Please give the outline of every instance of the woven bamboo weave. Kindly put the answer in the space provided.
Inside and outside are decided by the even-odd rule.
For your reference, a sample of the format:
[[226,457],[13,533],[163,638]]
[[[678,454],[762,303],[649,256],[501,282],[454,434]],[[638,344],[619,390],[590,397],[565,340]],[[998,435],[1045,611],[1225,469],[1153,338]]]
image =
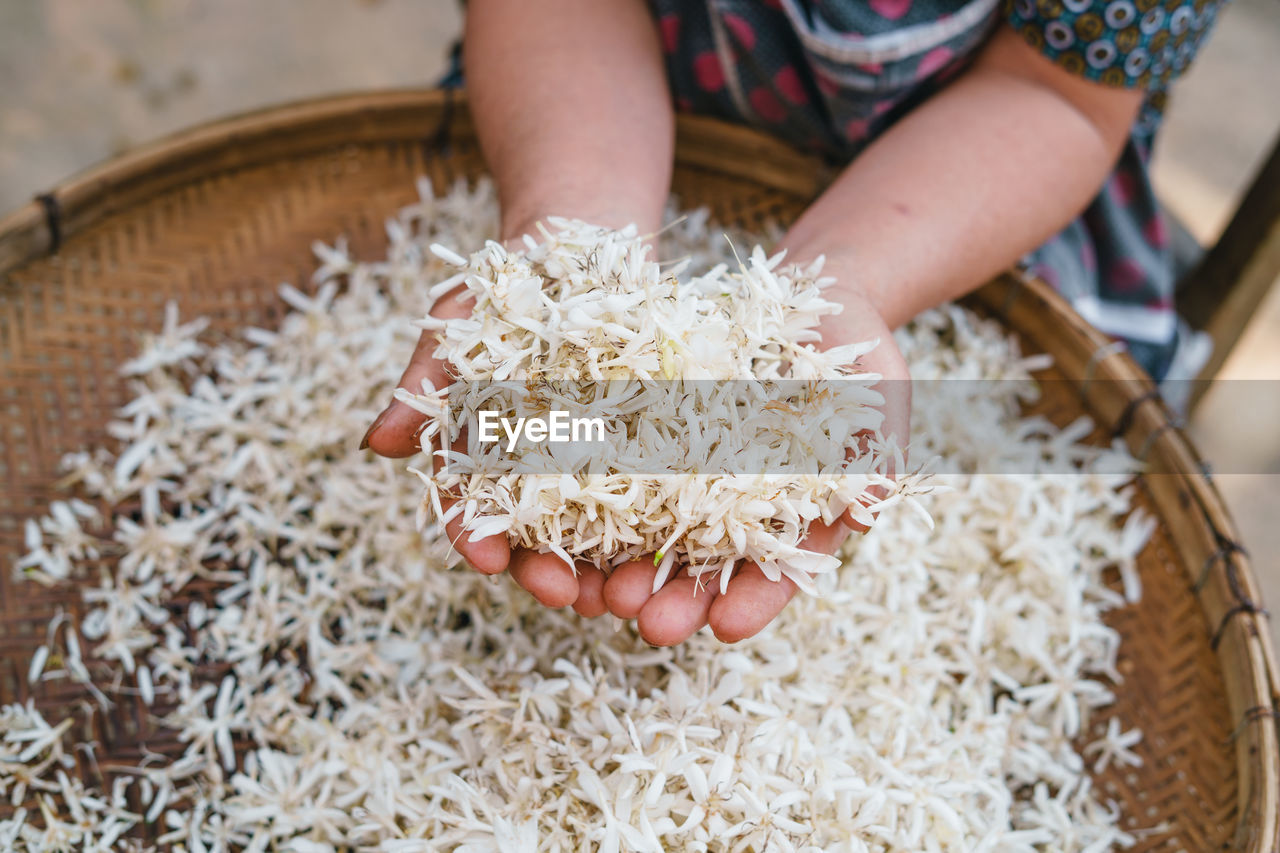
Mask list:
[[[57,497],[57,463],[64,453],[109,442],[103,427],[126,397],[116,366],[134,353],[139,331],[159,326],[165,302],[176,298],[185,317],[208,315],[216,332],[273,324],[283,312],[275,292],[282,281],[309,289],[312,241],[348,234],[355,256],[373,257],[384,251],[383,219],[413,198],[415,177],[426,174],[438,189],[484,169],[462,100],[429,90],[350,96],[278,108],[195,129],[81,175],[0,221],[0,670],[0,703],[33,699],[57,718],[69,710],[79,722],[67,736],[96,747],[76,752],[82,776],[96,782],[147,752],[174,754],[181,749],[138,700],[121,692],[111,713],[86,714],[88,695],[65,680],[27,685],[27,666],[56,612],[79,613],[79,591],[13,580],[8,569],[22,551],[22,524]],[[1095,780],[1102,793],[1122,805],[1125,828],[1162,827],[1140,838],[1139,851],[1280,850],[1280,754],[1277,750],[1277,675],[1257,586],[1228,515],[1194,451],[1137,366],[1081,320],[1041,282],[1010,275],[993,282],[969,299],[970,306],[1003,322],[1022,337],[1025,352],[1048,352],[1056,359],[1036,408],[1060,424],[1087,413],[1098,423],[1097,441],[1120,437],[1152,466],[1140,483],[1138,502],[1160,519],[1159,529],[1139,559],[1144,598],[1108,618],[1123,636],[1116,704],[1106,712],[1144,730],[1140,768],[1109,769]],[[754,132],[702,119],[681,119],[674,187],[685,204],[708,205],[720,221],[752,226],[795,217],[827,177],[816,163]],[[111,695],[109,670],[95,671]]]

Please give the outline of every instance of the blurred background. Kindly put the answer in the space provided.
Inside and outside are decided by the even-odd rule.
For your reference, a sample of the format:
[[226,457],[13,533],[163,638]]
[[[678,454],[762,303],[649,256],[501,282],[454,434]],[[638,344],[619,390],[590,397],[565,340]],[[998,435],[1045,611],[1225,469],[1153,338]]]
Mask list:
[[[438,79],[462,21],[453,0],[0,0],[0,215],[75,172],[130,147],[189,126],[240,111],[297,99],[362,89],[429,85]],[[1232,0],[1189,74],[1177,83],[1156,153],[1155,178],[1163,202],[1202,244],[1211,243],[1225,226],[1244,188],[1280,131],[1280,4],[1274,0]],[[1241,411],[1239,394],[1211,394],[1196,414],[1190,431],[1208,461],[1230,458],[1231,471],[1280,472],[1280,394],[1253,401],[1249,411]],[[1280,473],[1233,473],[1216,477],[1254,557],[1271,608],[1280,608]],[[1224,378],[1280,380],[1280,288],[1274,288],[1222,373]]]

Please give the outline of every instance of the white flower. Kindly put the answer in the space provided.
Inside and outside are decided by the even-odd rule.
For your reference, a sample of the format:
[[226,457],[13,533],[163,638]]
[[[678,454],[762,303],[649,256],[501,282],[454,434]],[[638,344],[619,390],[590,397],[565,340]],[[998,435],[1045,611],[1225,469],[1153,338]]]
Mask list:
[[1143,765],[1143,759],[1130,748],[1142,742],[1142,732],[1136,729],[1123,732],[1119,719],[1113,716],[1108,721],[1106,731],[1103,737],[1085,746],[1083,754],[1086,758],[1096,754],[1097,758],[1093,766],[1095,773],[1102,773],[1113,761],[1119,766],[1137,767]]
[[[786,575],[811,592],[811,575],[834,571],[839,560],[801,549],[811,521],[831,522],[851,505],[869,523],[880,507],[917,488],[913,476],[891,481],[882,475],[896,449],[879,441],[881,395],[869,388],[880,377],[857,373],[856,363],[875,342],[817,350],[815,324],[841,307],[822,297],[821,260],[801,270],[756,247],[736,273],[722,263],[686,282],[648,258],[645,242],[632,227],[618,232],[553,217],[538,240],[527,238],[525,249],[511,250],[491,241],[468,259],[437,243],[430,251],[461,271],[431,290],[439,295],[461,282],[476,301],[469,317],[443,321],[428,316],[416,325],[439,334],[437,353],[458,378],[445,408],[444,389],[395,395],[429,417],[422,448],[467,426],[472,439],[467,452],[450,454],[448,468],[427,480],[421,518],[448,521],[441,502],[452,499],[472,540],[504,533],[513,544],[556,553],[571,564],[584,558],[603,568],[656,554],[661,568],[656,586],[678,567],[694,576],[717,575],[723,589],[739,561],[754,561],[775,581]],[[474,441],[480,411],[515,420],[541,414],[549,404],[607,416],[603,446],[544,444],[505,453],[484,452]],[[865,430],[874,435],[860,459],[845,459],[851,436]]]
[[[952,305],[923,315],[897,335],[914,376],[1002,380],[952,383],[950,400],[921,397],[914,417],[913,453],[942,457],[944,471],[918,500],[936,526],[912,512],[887,511],[761,635],[731,647],[702,632],[677,648],[653,649],[610,624],[544,608],[513,584],[458,569],[440,529],[415,530],[420,488],[399,463],[357,451],[357,439],[390,396],[419,331],[402,318],[425,313],[430,285],[454,273],[429,247],[478,245],[498,228],[491,186],[424,195],[396,219],[386,256],[369,262],[322,250],[314,295],[287,288],[279,326],[211,343],[169,344],[189,357],[156,359],[134,382],[109,446],[68,456],[68,483],[107,511],[97,520],[70,503],[28,526],[26,566],[48,565],[81,585],[84,620],[53,619],[41,679],[76,677],[105,702],[148,691],[177,703],[161,723],[189,749],[175,760],[151,755],[118,776],[109,795],[72,780],[74,724],[40,718],[30,705],[0,707],[0,796],[35,806],[0,820],[0,849],[32,851],[129,849],[118,833],[141,820],[156,828],[158,849],[411,850],[574,849],[613,844],[625,850],[1099,850],[1131,844],[1116,808],[1097,799],[1068,732],[1108,695],[1119,637],[1102,616],[1124,600],[1105,583],[1111,568],[1131,571],[1150,521],[1130,521],[1132,461],[1117,450],[1084,447],[1079,432],[1020,416],[1018,401],[1033,393],[1026,360],[999,327]],[[629,475],[570,476],[533,474],[483,514],[526,527],[563,505],[616,523],[599,534],[560,522],[553,539],[568,549],[613,547],[660,530],[671,572],[678,548],[713,548],[722,540],[775,551],[777,571],[795,570],[799,530],[877,482],[867,471],[836,478],[696,479],[644,489]],[[781,259],[752,251],[745,274],[702,211],[664,231],[663,247],[699,271],[727,265],[662,321],[670,347],[646,347],[614,328],[620,352],[643,370],[731,370],[704,336],[683,333],[718,283],[748,295],[723,321],[749,349],[772,337],[801,341],[826,306],[819,287],[797,290],[785,312],[775,302],[796,280]],[[645,302],[642,291],[582,287],[563,310],[579,341]],[[554,327],[538,323],[459,327],[459,335],[533,357],[516,339]],[[517,268],[483,286],[522,305],[546,304]],[[1117,725],[1088,755],[1124,764],[1136,734]],[[626,252],[598,262],[637,281],[646,269]],[[779,412],[760,411],[758,424],[797,438]],[[861,385],[848,404],[850,422],[874,404]],[[666,506],[707,523],[681,531]],[[583,375],[627,367],[584,359]],[[974,471],[1031,470],[1049,460],[1045,473],[1004,476]],[[788,502],[772,501],[772,488],[799,483]],[[822,359],[804,350],[795,360],[812,370]],[[761,537],[758,522],[772,516],[779,528]],[[435,410],[448,390],[424,389]],[[760,237],[734,233],[734,245],[753,245]]]

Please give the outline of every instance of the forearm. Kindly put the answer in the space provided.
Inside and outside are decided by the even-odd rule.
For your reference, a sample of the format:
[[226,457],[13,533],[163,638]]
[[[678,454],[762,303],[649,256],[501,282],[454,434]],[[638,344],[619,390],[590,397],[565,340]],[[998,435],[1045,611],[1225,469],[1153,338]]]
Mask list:
[[674,141],[674,122],[656,28],[643,0],[471,0],[466,20],[465,61],[468,93],[479,139],[500,196],[503,238],[517,237],[545,215],[568,215],[616,228],[634,222],[643,229],[657,229],[669,189]]
[[1041,67],[1011,32],[1001,32],[969,71],[906,117],[870,146],[798,221],[783,243],[799,259],[826,253],[830,271],[847,287],[858,288],[894,328],[920,311],[977,287],[1050,237],[1084,209],[1114,165],[1141,96],[1131,92],[1094,91],[1093,84],[1057,79],[1058,69]]

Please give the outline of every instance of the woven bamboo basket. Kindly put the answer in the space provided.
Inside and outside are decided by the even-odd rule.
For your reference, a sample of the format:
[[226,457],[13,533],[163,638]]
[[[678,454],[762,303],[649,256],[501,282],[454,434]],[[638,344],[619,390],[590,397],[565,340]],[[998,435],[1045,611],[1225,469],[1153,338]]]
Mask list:
[[[66,680],[27,685],[28,662],[56,611],[80,612],[79,591],[14,581],[7,569],[22,551],[22,524],[56,498],[56,467],[63,453],[107,441],[104,426],[125,397],[115,367],[134,352],[138,331],[159,326],[165,301],[177,299],[185,316],[208,315],[219,330],[274,323],[283,312],[275,291],[282,281],[309,287],[312,241],[347,234],[357,256],[381,253],[383,219],[413,198],[415,177],[427,174],[438,188],[484,169],[462,99],[433,90],[343,96],[260,112],[203,127],[137,151],[76,177],[0,221],[0,567],[0,702],[27,701],[80,720],[67,736],[96,746],[76,753],[85,779],[100,783],[115,764],[136,762],[146,752],[174,753],[182,747],[157,726],[153,710],[122,694],[110,714],[84,715],[85,694]],[[1119,435],[1152,469],[1141,478],[1138,502],[1159,519],[1159,529],[1140,557],[1143,600],[1109,616],[1123,636],[1117,701],[1107,712],[1144,731],[1141,768],[1110,769],[1094,780],[1101,793],[1122,805],[1125,828],[1165,827],[1140,839],[1137,850],[1280,850],[1280,753],[1277,746],[1277,671],[1255,580],[1230,518],[1197,456],[1143,373],[1042,283],[1009,274],[969,297],[969,306],[1001,320],[1022,338],[1024,350],[1054,356],[1037,410],[1062,424],[1086,412],[1098,423],[1097,441]],[[685,203],[708,205],[721,221],[750,226],[792,219],[821,188],[825,175],[817,163],[755,132],[704,119],[680,120],[674,187]]]

